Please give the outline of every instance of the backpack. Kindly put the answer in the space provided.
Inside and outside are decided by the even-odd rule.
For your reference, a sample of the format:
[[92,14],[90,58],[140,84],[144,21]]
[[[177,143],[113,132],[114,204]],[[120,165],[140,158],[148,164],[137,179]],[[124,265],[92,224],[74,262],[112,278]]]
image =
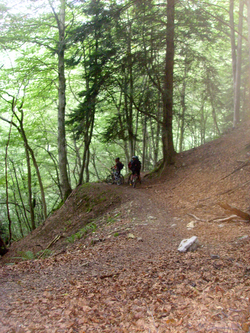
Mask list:
[[137,157],[136,159],[132,161],[131,166],[131,170],[134,171],[139,171],[141,168],[141,163]]
[[124,165],[124,164],[119,161],[117,164],[117,168],[119,171],[123,169]]

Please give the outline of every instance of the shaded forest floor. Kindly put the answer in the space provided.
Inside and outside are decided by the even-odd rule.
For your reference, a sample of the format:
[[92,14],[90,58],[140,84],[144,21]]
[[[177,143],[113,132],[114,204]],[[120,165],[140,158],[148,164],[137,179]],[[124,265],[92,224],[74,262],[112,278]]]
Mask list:
[[[214,141],[197,148],[177,155],[176,164],[170,167],[157,178],[144,177],[141,185],[134,189],[126,185],[118,186],[101,183],[85,185],[75,190],[65,204],[41,226],[30,235],[12,246],[9,252],[0,261],[0,333],[21,332],[116,332],[120,333],[141,332],[250,332],[250,224],[234,213],[221,207],[221,202],[250,213],[250,123],[245,123]],[[194,235],[198,237],[200,247],[194,252],[179,253],[177,249],[182,239],[189,238]],[[43,255],[49,253],[50,257],[24,261],[20,261],[20,251]]]

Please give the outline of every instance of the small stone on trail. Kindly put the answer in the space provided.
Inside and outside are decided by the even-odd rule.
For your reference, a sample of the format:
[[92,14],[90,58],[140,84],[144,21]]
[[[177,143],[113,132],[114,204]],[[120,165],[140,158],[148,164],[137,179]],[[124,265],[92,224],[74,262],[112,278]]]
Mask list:
[[210,257],[211,255],[211,259],[219,259],[221,257],[218,255],[211,254]]
[[249,236],[247,235],[245,235],[239,238],[241,240],[247,239]]
[[182,240],[178,248],[178,251],[181,252],[186,252],[187,250],[191,251],[195,251],[198,247],[199,245],[197,236],[192,236],[191,238]]
[[151,220],[156,220],[157,218],[153,216],[148,216],[148,219]]
[[134,239],[136,237],[131,233],[130,232],[127,236],[128,239]]
[[98,238],[93,238],[91,241],[92,246],[93,245],[96,244],[102,240]]
[[188,230],[190,230],[194,228],[195,226],[195,221],[192,221],[188,223],[186,227],[187,227]]

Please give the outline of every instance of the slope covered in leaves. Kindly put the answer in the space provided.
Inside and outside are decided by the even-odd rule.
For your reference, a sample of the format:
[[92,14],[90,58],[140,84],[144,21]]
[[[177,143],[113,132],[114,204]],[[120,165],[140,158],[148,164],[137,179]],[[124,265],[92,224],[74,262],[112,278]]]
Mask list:
[[[0,332],[173,332],[249,332],[250,326],[250,223],[235,213],[234,207],[245,213],[249,214],[250,154],[250,123],[245,123],[217,140],[178,155],[175,166],[171,166],[157,178],[144,177],[141,185],[134,189],[125,185],[121,187],[103,184],[93,184],[76,189],[63,207],[52,216],[30,236],[13,246],[8,254],[1,259],[0,312]],[[43,255],[46,248],[50,254],[49,258],[19,262],[17,250],[36,252],[37,246]],[[200,247],[194,252],[178,253],[179,242],[194,235],[198,237]],[[5,265],[16,261],[15,265]]]

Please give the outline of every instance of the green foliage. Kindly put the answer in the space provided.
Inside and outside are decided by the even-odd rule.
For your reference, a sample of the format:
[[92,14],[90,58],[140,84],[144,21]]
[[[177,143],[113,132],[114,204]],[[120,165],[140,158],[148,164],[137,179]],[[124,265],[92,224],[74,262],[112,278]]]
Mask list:
[[107,224],[111,224],[115,223],[117,219],[120,215],[120,213],[116,213],[116,214],[113,215],[115,216],[107,216],[106,218],[106,222]]
[[71,220],[70,222],[69,220],[67,223],[66,221],[66,226],[64,227],[64,231],[67,231],[68,229],[72,224]]
[[25,261],[26,260],[32,260],[36,259],[36,254],[35,254],[31,251],[19,251],[18,254],[20,256],[14,258],[17,259],[21,259]]
[[48,249],[47,249],[34,253],[31,251],[19,251],[18,254],[19,256],[17,257],[12,258],[14,259],[22,259],[23,261],[30,260],[34,260],[39,258],[45,258],[49,257],[52,253],[52,251]]
[[40,251],[36,254],[37,258],[46,258],[51,256],[53,252],[53,251],[50,250],[50,249],[47,249]]
[[73,243],[77,240],[81,239],[82,237],[86,237],[86,235],[90,232],[95,232],[97,227],[95,223],[91,222],[81,229],[76,233],[67,238],[67,242],[72,243]]

